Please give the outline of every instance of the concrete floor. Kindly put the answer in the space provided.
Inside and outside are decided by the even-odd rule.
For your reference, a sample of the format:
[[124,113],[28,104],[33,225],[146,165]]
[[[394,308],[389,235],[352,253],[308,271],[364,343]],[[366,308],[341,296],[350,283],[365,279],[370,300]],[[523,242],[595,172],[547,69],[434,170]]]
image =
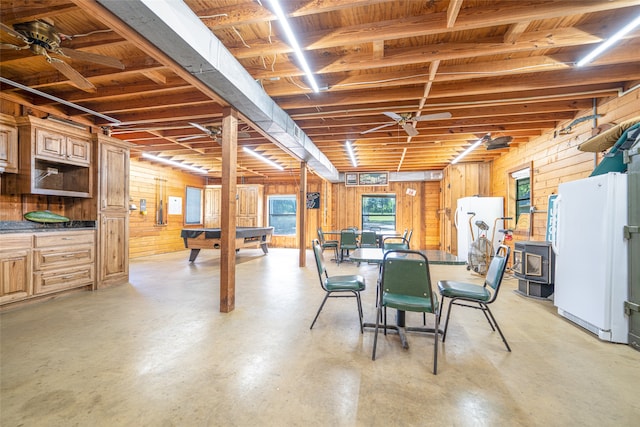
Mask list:
[[[410,349],[402,350],[397,335],[379,335],[377,361],[371,361],[373,332],[360,333],[354,299],[331,299],[327,304],[313,330],[308,329],[322,298],[312,253],[308,250],[307,267],[300,269],[296,250],[274,249],[265,257],[260,250],[242,250],[238,255],[235,312],[220,314],[218,289],[219,251],[203,250],[194,265],[187,263],[188,251],[132,260],[130,284],[94,292],[79,293],[0,314],[1,348],[0,426],[15,426],[386,426],[390,425],[523,426],[636,426],[640,412],[640,353],[627,346],[605,343],[558,316],[551,302],[535,300],[516,295],[517,281],[508,278],[493,309],[514,352],[508,353],[496,332],[492,332],[480,311],[455,307],[447,340],[440,348],[438,376],[432,375],[432,337],[409,334]],[[369,286],[363,297],[366,321],[374,321],[376,265],[328,264],[330,274],[361,272]],[[433,266],[432,280],[444,278],[479,280],[460,266]],[[408,315],[408,323],[419,324],[421,317]]]

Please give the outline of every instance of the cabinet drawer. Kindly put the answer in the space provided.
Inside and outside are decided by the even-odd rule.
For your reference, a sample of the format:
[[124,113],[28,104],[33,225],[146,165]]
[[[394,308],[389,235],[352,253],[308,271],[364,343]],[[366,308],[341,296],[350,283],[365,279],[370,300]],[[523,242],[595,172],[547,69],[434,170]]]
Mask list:
[[94,266],[91,264],[82,266],[70,268],[42,271],[35,272],[33,276],[34,290],[34,294],[42,294],[64,290],[82,286],[93,285],[94,281]]
[[51,232],[36,234],[34,246],[35,248],[48,247],[56,248],[60,246],[87,244],[94,244],[94,231],[93,231],[77,232]]
[[36,150],[35,155],[41,158],[46,158],[59,161],[65,159],[66,143],[66,136],[60,133],[45,129],[37,128],[35,130]]
[[75,246],[67,247],[63,250],[56,248],[34,249],[34,270],[57,268],[92,263],[94,260],[94,245],[83,245]]
[[3,251],[7,250],[26,249],[30,249],[32,244],[32,235],[24,233],[19,233],[15,234],[0,234],[0,247]]

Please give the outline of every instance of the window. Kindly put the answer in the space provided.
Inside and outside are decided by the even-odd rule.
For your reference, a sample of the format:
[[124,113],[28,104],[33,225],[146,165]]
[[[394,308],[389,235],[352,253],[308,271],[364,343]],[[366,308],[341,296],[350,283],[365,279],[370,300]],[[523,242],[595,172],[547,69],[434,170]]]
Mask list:
[[378,196],[372,195],[362,195],[362,229],[374,229],[378,228],[384,230],[395,230],[396,224],[396,199],[395,195],[382,195]]
[[296,235],[296,195],[279,195],[277,196],[269,196],[268,201],[268,225],[274,228],[274,235]]
[[186,187],[186,197],[185,220],[185,224],[203,224],[203,218],[202,201],[203,193],[202,189],[193,187]]
[[515,179],[516,191],[516,223],[517,223],[521,213],[530,213],[530,177]]

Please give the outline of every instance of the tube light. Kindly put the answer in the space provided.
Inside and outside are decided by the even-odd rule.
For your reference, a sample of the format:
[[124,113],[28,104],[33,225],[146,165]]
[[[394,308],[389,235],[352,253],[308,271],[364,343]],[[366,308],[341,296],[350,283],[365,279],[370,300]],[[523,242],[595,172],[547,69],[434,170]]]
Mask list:
[[294,49],[294,52],[314,92],[318,93],[320,90],[313,75],[294,34],[284,13],[280,5],[278,0],[269,0],[273,11],[276,15],[289,41],[290,46]]
[[590,53],[578,62],[576,64],[577,67],[582,67],[590,62],[627,34],[637,27],[640,23],[640,15],[633,20],[600,45]]
[[244,151],[253,156],[270,165],[278,169],[279,170],[284,170],[284,168],[278,164],[273,161],[250,149],[246,147],[243,147],[243,151]]
[[469,147],[454,159],[451,163],[451,164],[455,164],[457,163],[464,157],[474,150],[483,143],[483,139],[478,139],[473,145]]
[[179,162],[165,158],[153,155],[146,153],[142,153],[142,157],[151,160],[188,170],[199,173],[208,173],[208,171],[204,169],[189,165]]
[[353,167],[356,168],[358,167],[354,152],[352,147],[349,141],[347,141],[345,145],[346,145],[347,150],[352,163]]

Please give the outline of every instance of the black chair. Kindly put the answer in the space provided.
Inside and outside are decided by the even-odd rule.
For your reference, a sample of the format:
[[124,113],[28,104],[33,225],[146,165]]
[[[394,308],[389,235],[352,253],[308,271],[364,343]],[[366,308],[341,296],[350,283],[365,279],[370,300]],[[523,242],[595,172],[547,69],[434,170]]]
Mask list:
[[402,312],[410,311],[415,312],[430,313],[434,315],[434,350],[433,373],[437,375],[437,361],[439,326],[439,305],[436,293],[432,290],[428,261],[426,257],[418,251],[402,250],[391,250],[385,254],[382,266],[381,281],[381,291],[376,320],[376,324],[372,356],[375,361],[379,323],[384,307],[384,328],[385,336],[387,331],[386,308],[394,308]]
[[342,262],[344,259],[344,252],[346,251],[348,256],[350,250],[354,250],[358,248],[356,233],[351,229],[342,229],[341,232],[341,237],[339,246],[340,252],[339,261],[337,262]]
[[321,228],[318,228],[317,231],[319,241],[323,253],[325,249],[333,249],[333,250],[335,254],[335,258],[334,258],[337,262],[338,258],[338,251],[339,241],[337,240],[325,240],[324,235],[324,234]]
[[351,275],[329,276],[323,261],[323,257],[321,247],[318,240],[314,240],[312,244],[317,268],[321,286],[326,293],[322,302],[310,327],[312,329],[321,311],[329,297],[355,297],[357,302],[361,334],[363,331],[363,313],[360,292],[365,290],[365,280],[363,276],[359,275]]
[[450,298],[450,302],[448,307],[443,336],[443,342],[445,341],[452,307],[454,305],[482,310],[493,331],[498,331],[508,351],[511,351],[507,341],[489,307],[497,298],[507,264],[510,253],[509,246],[500,245],[489,265],[485,279],[484,284],[481,285],[444,280],[438,282],[438,288],[444,304],[445,298]]

